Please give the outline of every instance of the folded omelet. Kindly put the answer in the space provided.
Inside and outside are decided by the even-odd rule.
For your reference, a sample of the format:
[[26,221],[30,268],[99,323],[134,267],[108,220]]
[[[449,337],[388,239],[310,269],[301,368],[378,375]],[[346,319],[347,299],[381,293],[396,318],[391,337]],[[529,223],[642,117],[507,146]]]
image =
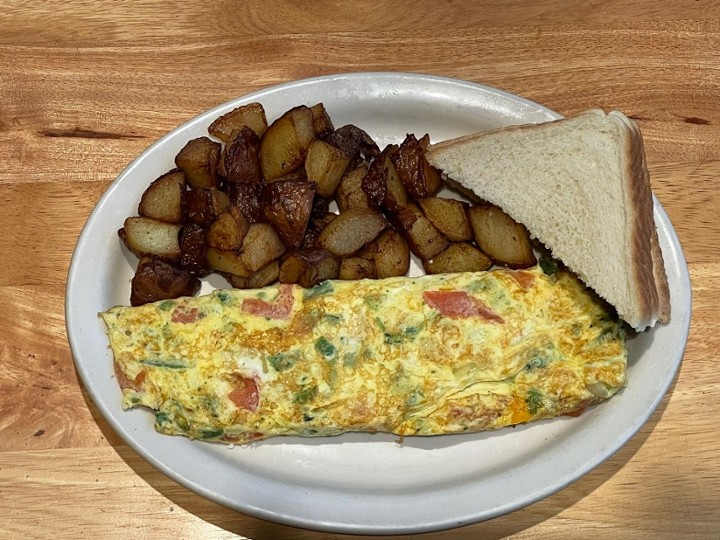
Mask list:
[[538,268],[355,281],[326,281],[309,290],[288,284],[256,290],[217,290],[207,296],[168,300],[136,307],[115,307],[101,314],[108,331],[125,409],[142,406],[154,410],[157,431],[213,441],[240,443],[279,435],[328,436],[352,431],[393,433],[402,436],[478,432],[560,415],[578,415],[587,407],[612,396],[625,385],[626,357],[624,325],[571,274],[562,271],[549,276]]

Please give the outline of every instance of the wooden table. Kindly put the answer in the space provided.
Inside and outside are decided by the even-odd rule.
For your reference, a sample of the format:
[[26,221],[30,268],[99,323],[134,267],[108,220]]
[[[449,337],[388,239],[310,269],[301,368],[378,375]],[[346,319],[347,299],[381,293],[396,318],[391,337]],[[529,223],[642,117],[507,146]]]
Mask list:
[[613,0],[589,3],[552,1],[459,2],[427,1],[330,2],[258,0],[242,2],[85,2],[2,2],[0,21],[0,249],[4,269],[0,278],[0,538],[52,537],[226,538],[236,535],[252,538],[327,538],[331,535],[298,530],[242,515],[206,500],[169,480],[126,446],[97,411],[78,379],[66,338],[63,310],[67,268],[82,225],[108,185],[133,157],[166,132],[212,106],[257,89],[295,79],[337,72],[390,70],[429,73],[483,83],[525,96],[566,115],[591,107],[622,110],[639,122],[645,137],[653,189],[674,223],[689,264],[695,302],[689,342],[677,381],[645,427],[609,461],[557,494],[505,517],[431,536],[435,538],[720,538],[720,372],[718,368],[720,283],[720,200],[720,2]]

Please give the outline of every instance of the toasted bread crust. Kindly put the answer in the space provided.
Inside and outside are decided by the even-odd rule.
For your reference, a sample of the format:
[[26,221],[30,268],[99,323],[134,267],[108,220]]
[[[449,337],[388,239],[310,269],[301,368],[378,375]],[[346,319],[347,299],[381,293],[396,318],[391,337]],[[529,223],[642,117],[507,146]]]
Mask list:
[[662,323],[669,322],[670,315],[669,288],[653,214],[654,207],[642,135],[636,123],[616,110],[608,114],[627,128],[628,140],[628,173],[625,178],[628,183],[629,202],[632,219],[631,256],[633,277],[638,295],[639,316],[641,320],[634,326],[651,325],[655,319]]

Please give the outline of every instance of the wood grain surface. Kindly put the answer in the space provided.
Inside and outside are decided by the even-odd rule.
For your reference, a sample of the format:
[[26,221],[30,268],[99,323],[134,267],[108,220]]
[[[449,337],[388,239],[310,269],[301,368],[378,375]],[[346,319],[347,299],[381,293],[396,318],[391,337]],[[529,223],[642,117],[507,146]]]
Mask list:
[[566,115],[591,107],[618,108],[637,120],[644,135],[653,189],[676,228],[688,262],[693,288],[693,310],[690,337],[679,375],[648,424],[611,459],[559,493],[519,511],[486,522],[427,536],[434,538],[720,538],[720,374],[718,369],[720,274],[720,1],[612,0],[601,2],[523,1],[266,1],[170,2],[48,1],[0,2],[0,257],[0,469],[0,538],[331,538],[335,536],[268,523],[221,507],[172,482],[126,446],[98,412],[78,380],[65,333],[64,296],[68,266],[82,225],[110,182],[141,151],[165,133],[199,113],[235,97],[274,84],[328,73],[366,71],[406,71],[455,77],[494,86],[532,99]]

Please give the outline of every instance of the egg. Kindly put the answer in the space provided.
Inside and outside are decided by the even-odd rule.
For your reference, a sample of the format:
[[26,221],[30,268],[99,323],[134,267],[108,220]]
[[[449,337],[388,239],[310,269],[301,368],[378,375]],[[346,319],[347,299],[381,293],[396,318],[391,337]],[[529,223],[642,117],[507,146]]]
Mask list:
[[611,397],[625,385],[627,357],[624,326],[609,308],[571,274],[561,271],[547,276],[540,267],[524,270],[495,269],[491,271],[354,281],[325,281],[310,289],[285,284],[257,290],[217,290],[206,296],[163,301],[136,307],[115,307],[100,315],[106,324],[125,409],[144,407],[155,412],[155,429],[166,434],[227,443],[243,443],[275,436],[330,436],[352,431],[392,433],[401,436],[425,436],[484,431],[561,415],[577,415],[588,407]]

